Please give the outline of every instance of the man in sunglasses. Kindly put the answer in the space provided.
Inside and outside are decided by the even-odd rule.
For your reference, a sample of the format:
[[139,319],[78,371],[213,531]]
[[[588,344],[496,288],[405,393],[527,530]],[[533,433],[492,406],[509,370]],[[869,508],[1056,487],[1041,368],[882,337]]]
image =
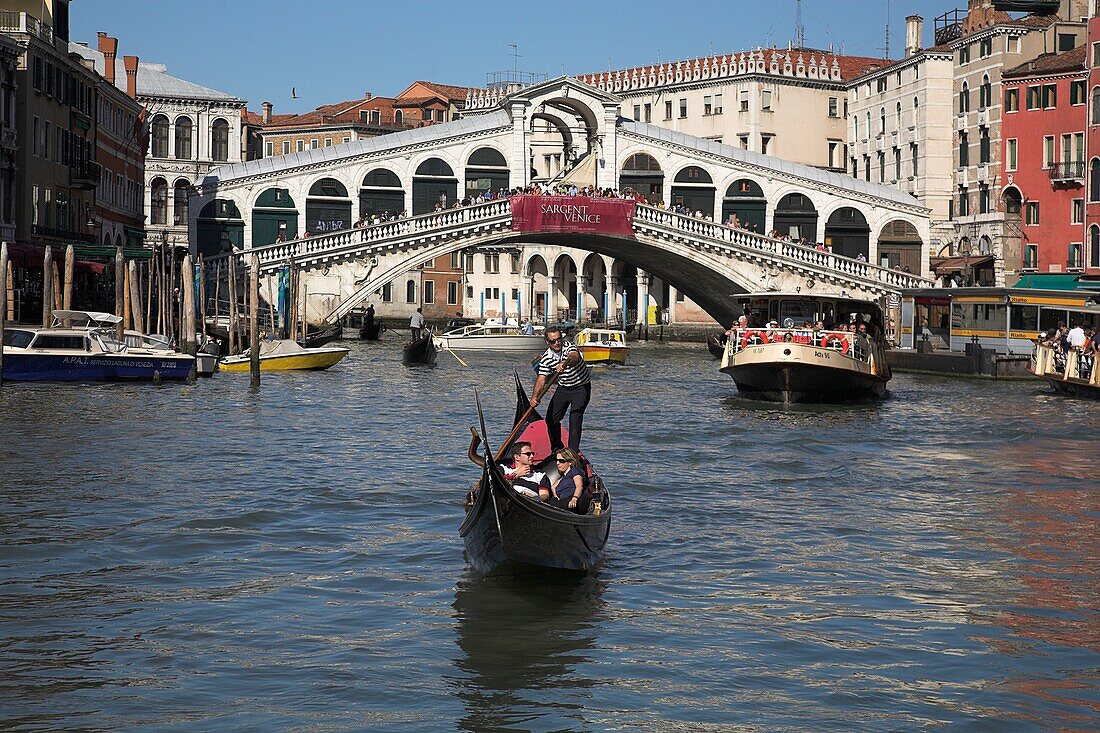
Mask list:
[[574,343],[565,340],[560,329],[551,327],[544,333],[548,347],[538,362],[538,377],[534,386],[531,401],[533,407],[538,405],[550,385],[552,376],[556,380],[557,388],[548,405],[545,418],[552,452],[562,448],[561,431],[561,422],[567,409],[569,410],[569,448],[579,451],[584,412],[590,401],[591,389],[590,371],[579,349]]
[[[504,475],[512,484],[518,493],[547,502],[550,496],[550,484],[548,476],[543,472],[536,470],[534,463],[535,453],[530,442],[520,441],[513,444],[511,451],[514,466],[500,466]],[[472,439],[468,451],[468,458],[479,466],[484,466],[485,460],[477,451],[482,440],[475,430],[471,428]]]

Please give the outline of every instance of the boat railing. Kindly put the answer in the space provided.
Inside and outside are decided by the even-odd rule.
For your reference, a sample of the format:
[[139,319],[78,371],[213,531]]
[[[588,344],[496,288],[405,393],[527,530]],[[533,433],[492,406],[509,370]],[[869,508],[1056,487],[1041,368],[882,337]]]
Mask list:
[[1031,371],[1038,376],[1053,378],[1077,380],[1100,387],[1100,371],[1097,367],[1098,356],[1095,351],[1073,348],[1063,350],[1050,345],[1039,343],[1034,348],[1031,361]]
[[873,354],[872,342],[868,337],[859,333],[844,331],[821,330],[805,328],[777,328],[761,327],[737,329],[731,334],[727,342],[727,349],[730,356],[750,347],[774,343],[792,343],[831,350],[865,363],[871,363]]

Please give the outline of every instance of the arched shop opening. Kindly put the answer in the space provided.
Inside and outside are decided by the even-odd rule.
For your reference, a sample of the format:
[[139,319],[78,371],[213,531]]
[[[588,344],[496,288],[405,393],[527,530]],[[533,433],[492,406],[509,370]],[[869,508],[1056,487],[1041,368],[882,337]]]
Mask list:
[[692,212],[701,211],[704,216],[713,217],[715,206],[715,189],[710,175],[703,169],[697,166],[689,166],[676,173],[671,192],[671,202],[673,206],[682,205]]
[[834,254],[852,258],[856,258],[861,255],[866,259],[869,255],[870,230],[863,213],[851,207],[842,207],[831,214],[826,224],[825,231],[825,243],[830,246]]
[[776,208],[773,227],[780,236],[787,236],[796,241],[804,239],[808,242],[816,242],[818,214],[811,200],[805,195],[801,193],[791,193],[782,198]]
[[915,226],[905,220],[893,220],[884,226],[879,236],[878,249],[879,265],[918,274],[922,273],[922,251],[923,243]]
[[368,173],[363,179],[359,194],[359,216],[368,218],[374,215],[393,214],[398,214],[405,210],[405,194],[400,180],[396,174],[386,169],[377,169]]
[[474,198],[489,191],[497,191],[509,188],[509,168],[503,155],[497,150],[490,148],[480,148],[473,153],[468,160],[465,175],[465,197]]
[[344,185],[333,178],[323,178],[312,185],[307,195],[306,204],[306,230],[312,234],[332,232],[350,228],[352,224],[352,202]]
[[451,208],[457,199],[458,182],[451,167],[444,161],[438,158],[430,158],[419,165],[413,178],[413,215],[427,213],[435,210],[436,204],[441,204],[443,208]]
[[283,241],[296,239],[298,235],[298,214],[288,189],[272,188],[264,191],[259,197],[253,207],[252,236],[252,247],[258,247],[280,241],[280,236]]
[[645,153],[635,153],[627,159],[621,171],[619,179],[619,191],[630,189],[642,195],[648,203],[654,204],[663,200],[663,182],[664,174],[655,158]]
[[197,222],[197,252],[205,257],[210,257],[244,248],[244,221],[235,203],[226,199],[215,199],[204,206],[200,211]]
[[766,234],[767,201],[761,188],[756,182],[749,179],[740,179],[731,184],[723,197],[721,222],[725,224],[732,224],[736,215],[736,224],[741,228],[761,234]]

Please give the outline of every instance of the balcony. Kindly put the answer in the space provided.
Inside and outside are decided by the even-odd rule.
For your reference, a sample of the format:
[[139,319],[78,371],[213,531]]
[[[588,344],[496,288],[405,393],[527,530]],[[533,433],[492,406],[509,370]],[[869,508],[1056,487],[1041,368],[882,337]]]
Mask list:
[[80,189],[92,189],[97,187],[100,181],[101,172],[101,168],[99,164],[91,162],[74,163],[70,167],[70,186]]
[[8,33],[24,33],[38,37],[46,43],[52,45],[54,41],[53,31],[52,27],[44,23],[37,18],[25,12],[6,10],[0,12],[0,31]]
[[1071,161],[1071,162],[1052,163],[1049,168],[1049,176],[1053,185],[1078,186],[1083,185],[1085,177],[1085,161]]
[[94,235],[60,228],[46,227],[39,225],[31,225],[31,231],[32,235],[49,238],[61,239],[74,242],[91,243],[95,243],[96,240]]

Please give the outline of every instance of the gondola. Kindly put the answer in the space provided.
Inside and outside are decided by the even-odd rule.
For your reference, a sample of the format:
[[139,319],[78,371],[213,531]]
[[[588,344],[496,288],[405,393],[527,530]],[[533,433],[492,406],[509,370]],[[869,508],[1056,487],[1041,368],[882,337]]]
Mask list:
[[434,343],[434,334],[431,329],[424,329],[420,338],[409,342],[403,348],[402,362],[408,366],[414,364],[436,365],[438,351]]
[[314,332],[308,334],[297,342],[305,348],[316,348],[327,344],[332,341],[342,338],[343,334],[343,328],[340,323],[336,323]]
[[726,347],[727,335],[724,333],[709,336],[706,341],[709,352],[714,359],[722,359]]
[[[460,528],[468,561],[476,570],[485,573],[535,567],[580,571],[594,569],[603,558],[611,527],[611,496],[602,480],[588,465],[591,499],[589,511],[583,515],[561,510],[517,493],[504,477],[486,441],[484,447],[486,460],[480,481],[467,498],[465,518]],[[529,410],[529,400],[517,373],[515,377],[517,400],[513,436],[502,447],[501,454],[508,454],[513,443],[519,440],[530,441],[536,453],[537,468],[555,479],[557,474],[544,421],[535,411]],[[483,436],[486,431],[479,399],[478,406]]]
[[379,340],[384,325],[380,322],[372,322],[370,324],[365,323],[359,332],[360,338],[364,340],[373,341]]

